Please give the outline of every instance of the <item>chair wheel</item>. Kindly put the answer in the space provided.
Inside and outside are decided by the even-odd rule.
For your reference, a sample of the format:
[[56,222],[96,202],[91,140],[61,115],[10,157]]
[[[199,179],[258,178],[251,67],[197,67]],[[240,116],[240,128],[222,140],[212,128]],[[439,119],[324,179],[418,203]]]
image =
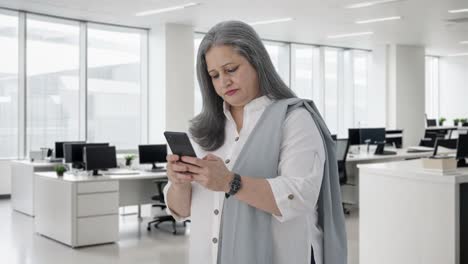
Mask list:
[[176,235],[176,231],[175,230],[171,233],[174,235]]
[[151,231],[151,227],[149,225],[147,228],[147,231]]

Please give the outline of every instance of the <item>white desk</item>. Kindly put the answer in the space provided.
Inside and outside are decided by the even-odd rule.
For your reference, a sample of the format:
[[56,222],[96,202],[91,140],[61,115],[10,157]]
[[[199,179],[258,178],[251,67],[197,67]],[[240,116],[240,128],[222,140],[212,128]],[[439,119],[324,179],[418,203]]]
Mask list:
[[57,163],[53,163],[42,161],[31,162],[26,160],[18,160],[14,161],[11,161],[11,179],[12,187],[11,194],[12,208],[15,210],[34,217],[34,173],[37,172],[49,171],[53,171]]
[[[432,156],[433,152],[432,151],[428,152],[424,152],[408,153],[406,149],[402,149],[384,148],[387,150],[394,151],[398,154],[394,155],[375,155],[374,153],[375,147],[371,147],[370,151],[368,153],[365,147],[361,146],[360,151],[356,154],[348,154],[346,162],[346,170],[348,178],[348,184],[341,186],[343,203],[350,204],[357,206],[359,205],[359,175],[358,164],[363,164],[376,163],[400,161],[408,159],[415,159]],[[441,148],[441,153],[450,153],[455,151]]]
[[40,234],[73,247],[83,246],[114,242],[118,241],[119,223],[118,206],[136,205],[152,203],[151,197],[158,191],[152,180],[167,177],[165,172],[154,173],[144,172],[134,175],[90,176],[78,176],[66,174],[62,177],[58,177],[55,172],[35,173],[36,178],[35,191],[35,207],[36,211],[35,222],[35,231]]
[[421,160],[410,160],[390,163],[359,165],[360,175],[359,258],[361,264],[442,264],[452,264],[467,263],[467,218],[468,168],[458,169],[451,173],[444,174],[424,169]]

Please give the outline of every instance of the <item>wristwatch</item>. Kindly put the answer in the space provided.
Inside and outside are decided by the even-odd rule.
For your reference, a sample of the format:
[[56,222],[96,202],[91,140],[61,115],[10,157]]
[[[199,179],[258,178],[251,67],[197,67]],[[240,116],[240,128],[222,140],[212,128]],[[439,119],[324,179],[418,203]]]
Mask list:
[[236,173],[234,173],[234,177],[230,183],[230,188],[229,192],[225,194],[225,197],[228,198],[232,195],[234,195],[240,190],[242,186],[241,179],[240,175]]

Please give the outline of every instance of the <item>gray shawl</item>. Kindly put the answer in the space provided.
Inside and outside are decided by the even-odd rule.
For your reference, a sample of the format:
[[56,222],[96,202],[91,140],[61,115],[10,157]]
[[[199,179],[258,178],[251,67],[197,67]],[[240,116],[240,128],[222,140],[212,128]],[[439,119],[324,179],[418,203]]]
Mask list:
[[[347,264],[347,243],[339,182],[337,163],[335,155],[335,144],[326,125],[312,101],[294,98],[277,101],[268,106],[249,137],[232,169],[237,174],[261,178],[271,178],[277,176],[282,133],[282,125],[288,112],[299,107],[303,107],[309,111],[322,137],[325,148],[326,159],[323,178],[318,203],[318,222],[323,231],[323,264]],[[273,248],[271,229],[272,216],[232,197],[225,200],[222,215],[218,256],[218,264],[273,264],[272,256]]]

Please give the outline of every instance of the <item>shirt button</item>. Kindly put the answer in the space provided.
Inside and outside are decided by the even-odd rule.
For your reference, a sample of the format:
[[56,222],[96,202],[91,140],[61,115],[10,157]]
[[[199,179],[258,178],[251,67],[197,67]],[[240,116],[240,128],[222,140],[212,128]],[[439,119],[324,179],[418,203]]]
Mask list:
[[235,139],[236,143],[239,139],[239,137],[236,137]]
[[219,214],[219,210],[217,209],[215,209],[214,212],[215,215],[218,215]]
[[288,197],[289,200],[293,200],[294,199],[294,195],[293,194],[289,194]]
[[218,239],[217,238],[213,238],[212,241],[215,245],[218,241]]
[[227,165],[230,161],[230,159],[226,159],[225,162]]

